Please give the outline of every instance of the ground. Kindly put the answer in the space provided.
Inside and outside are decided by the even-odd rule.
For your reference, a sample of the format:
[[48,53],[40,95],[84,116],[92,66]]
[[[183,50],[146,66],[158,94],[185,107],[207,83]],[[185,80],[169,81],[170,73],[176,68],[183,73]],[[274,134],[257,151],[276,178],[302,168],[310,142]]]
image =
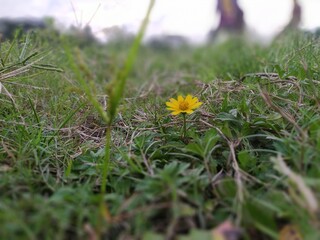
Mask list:
[[[319,39],[300,33],[280,37],[267,47],[251,43],[241,38],[231,39],[218,45],[212,44],[195,47],[184,46],[180,48],[159,50],[142,45],[134,58],[131,71],[126,74],[128,55],[133,42],[124,40],[106,45],[93,43],[77,45],[76,39],[38,34],[21,37],[1,43],[0,93],[0,239],[215,239],[226,230],[230,235],[221,239],[295,239],[319,239],[320,137]],[[183,133],[183,115],[172,116],[164,104],[172,98],[189,94],[197,97],[203,104],[186,118],[186,137]],[[119,94],[119,83],[125,79],[123,95]]]

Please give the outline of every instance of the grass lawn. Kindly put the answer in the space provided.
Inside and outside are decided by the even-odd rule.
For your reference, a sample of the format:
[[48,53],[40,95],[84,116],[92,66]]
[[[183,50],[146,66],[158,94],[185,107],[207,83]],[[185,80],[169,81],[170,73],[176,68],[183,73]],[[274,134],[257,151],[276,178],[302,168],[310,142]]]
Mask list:
[[[0,239],[172,239],[185,240],[208,239],[305,239],[318,240],[320,235],[320,206],[320,40],[299,33],[281,37],[265,48],[241,39],[232,39],[220,44],[157,50],[143,45],[138,52],[133,52],[130,60],[130,43],[123,41],[103,45],[94,43],[77,47],[78,42],[54,37],[48,40],[41,35],[28,35],[1,43],[0,87]],[[203,104],[192,113],[186,115],[185,133],[183,114],[173,116],[165,104],[171,99],[189,94],[197,97]],[[237,238],[220,237],[226,232]]]

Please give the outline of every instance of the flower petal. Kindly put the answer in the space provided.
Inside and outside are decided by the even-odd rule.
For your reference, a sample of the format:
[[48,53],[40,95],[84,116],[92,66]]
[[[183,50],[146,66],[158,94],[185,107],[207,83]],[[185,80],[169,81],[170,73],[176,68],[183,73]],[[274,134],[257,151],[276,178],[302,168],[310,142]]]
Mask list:
[[198,102],[190,106],[191,109],[195,109],[202,105],[202,102]]
[[198,102],[199,101],[197,97],[193,97],[190,103],[192,105]]
[[188,114],[190,114],[194,112],[193,110],[186,110],[185,112]]
[[178,101],[176,99],[172,98],[169,99],[171,103],[172,102],[174,104],[178,104]]
[[175,111],[171,113],[173,115],[177,115],[181,113],[181,111]]
[[185,101],[186,101],[190,104],[192,102],[193,96],[189,94],[188,94],[185,99]]
[[166,106],[173,108],[178,108],[178,104],[177,104],[170,102],[166,102]]
[[185,101],[184,100],[184,99],[180,94],[178,97],[178,103]]

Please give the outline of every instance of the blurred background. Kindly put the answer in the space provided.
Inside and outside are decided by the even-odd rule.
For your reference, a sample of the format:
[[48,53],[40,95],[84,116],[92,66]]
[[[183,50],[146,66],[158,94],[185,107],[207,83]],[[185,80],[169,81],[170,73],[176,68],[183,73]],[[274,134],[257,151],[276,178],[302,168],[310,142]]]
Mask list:
[[[313,31],[320,26],[320,18],[319,14],[320,6],[320,0],[237,0],[158,0],[155,5],[145,39],[150,39],[162,36],[168,36],[174,39],[184,40],[194,43],[202,43],[208,40],[217,40],[221,32],[243,32],[251,38],[263,42],[267,42],[287,28],[296,28]],[[135,34],[144,16],[149,0],[140,0],[136,1],[128,0],[73,0],[69,1],[63,0],[1,0],[0,17],[0,31],[4,36],[9,27],[8,23],[17,22],[15,23],[29,22],[26,28],[34,26],[45,27],[44,17],[50,17],[55,27],[61,31],[67,31],[72,26],[79,29],[85,29],[96,38],[104,42],[111,36],[119,34]]]

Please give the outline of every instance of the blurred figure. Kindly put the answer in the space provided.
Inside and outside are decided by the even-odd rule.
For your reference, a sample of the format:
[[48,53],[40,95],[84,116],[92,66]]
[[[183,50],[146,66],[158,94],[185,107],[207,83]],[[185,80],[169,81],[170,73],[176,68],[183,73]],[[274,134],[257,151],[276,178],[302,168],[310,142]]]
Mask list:
[[301,17],[302,13],[301,7],[297,0],[293,0],[293,5],[292,16],[290,21],[286,27],[285,30],[287,29],[291,30],[292,29],[296,29],[298,28],[301,21]]
[[277,39],[283,35],[287,34],[288,33],[293,31],[298,30],[301,21],[302,15],[302,9],[300,5],[297,0],[291,0],[293,1],[293,5],[291,18],[289,22],[284,28],[278,35],[275,39]]
[[242,33],[243,30],[245,25],[244,18],[244,14],[242,10],[238,4],[238,0],[218,0],[217,5],[217,11],[220,15],[220,19],[218,27],[216,30],[211,30],[209,34],[209,38],[212,42],[217,37],[220,32],[235,33]]
[[220,14],[220,22],[218,28],[219,29],[223,29],[229,31],[242,31],[244,26],[243,12],[241,8],[239,6],[237,0],[218,0],[217,9],[217,10]]

